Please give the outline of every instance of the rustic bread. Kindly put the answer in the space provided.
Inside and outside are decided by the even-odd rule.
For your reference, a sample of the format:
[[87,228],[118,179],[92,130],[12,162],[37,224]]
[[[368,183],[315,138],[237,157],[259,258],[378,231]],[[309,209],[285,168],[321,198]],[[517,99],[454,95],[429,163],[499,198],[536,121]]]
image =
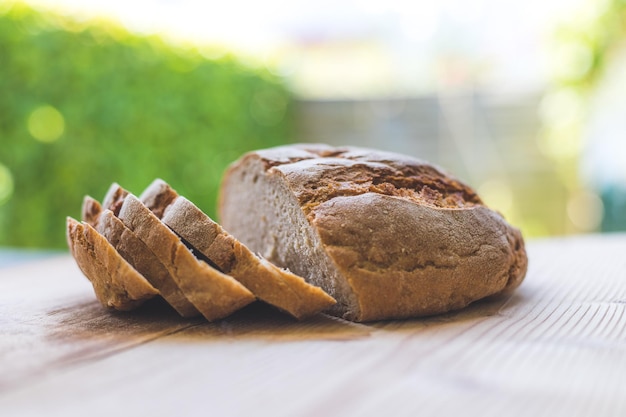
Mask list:
[[523,281],[527,267],[527,259],[521,234],[504,220],[501,215],[487,208],[471,188],[427,163],[402,155],[359,148],[334,148],[323,145],[293,145],[248,153],[230,166],[223,180],[219,205],[221,224],[248,247],[279,266],[285,267],[325,290],[338,301],[333,313],[352,320],[363,321],[431,315],[461,308],[479,299],[513,290]]
[[118,217],[156,256],[166,267],[178,286],[187,298],[201,313],[207,320],[212,321],[225,317],[255,300],[251,292],[235,280],[196,258],[177,236],[164,224],[134,195],[128,194],[124,199],[119,211]]
[[[198,311],[177,286],[167,269],[148,247],[128,228],[115,215],[112,210],[102,208],[99,202],[87,195],[83,200],[82,215],[84,221],[94,227],[119,253],[129,263],[151,283],[159,292],[162,297],[183,317],[193,317],[199,315]],[[119,209],[124,198],[128,193],[117,184],[113,184],[106,196],[118,195],[120,204],[116,206],[113,201],[105,197],[105,200],[110,207]]]
[[137,271],[126,261],[122,258],[112,245],[90,225],[84,222],[82,223],[68,216],[67,221],[66,235],[70,251],[82,272],[92,283],[96,296],[103,306],[123,311],[131,310],[137,307],[147,300],[157,295],[158,291]]
[[222,271],[239,281],[261,300],[299,319],[303,319],[325,310],[335,304],[335,300],[318,287],[310,285],[302,278],[275,266],[254,254],[190,201],[180,195],[162,180],[156,179],[141,196],[148,203],[153,212],[163,213],[162,221],[181,237],[189,245],[196,251],[203,255]]

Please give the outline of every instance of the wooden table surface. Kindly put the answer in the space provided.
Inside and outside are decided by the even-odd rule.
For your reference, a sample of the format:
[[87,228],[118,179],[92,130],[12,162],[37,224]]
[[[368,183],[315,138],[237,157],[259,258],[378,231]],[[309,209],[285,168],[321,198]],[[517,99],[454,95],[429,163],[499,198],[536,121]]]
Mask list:
[[0,416],[44,415],[83,416],[139,415],[162,416],[198,415],[209,416],[564,416],[626,416],[626,234],[536,240],[528,242],[530,269],[524,284],[512,297],[478,303],[460,312],[424,319],[357,324],[321,315],[301,324],[258,304],[218,323],[181,319],[166,306],[157,301],[134,313],[107,313],[96,301],[90,285],[67,254],[0,268]]

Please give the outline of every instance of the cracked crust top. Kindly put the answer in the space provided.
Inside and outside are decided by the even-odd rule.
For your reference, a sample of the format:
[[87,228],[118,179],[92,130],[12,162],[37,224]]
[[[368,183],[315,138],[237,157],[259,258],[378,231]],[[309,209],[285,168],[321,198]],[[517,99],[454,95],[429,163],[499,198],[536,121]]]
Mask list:
[[344,148],[331,148],[313,145],[295,147],[293,156],[288,159],[286,149],[277,150],[277,157],[266,151],[259,153],[269,170],[278,170],[286,176],[304,211],[308,215],[319,204],[341,196],[351,196],[372,193],[398,197],[422,205],[439,208],[466,208],[483,204],[474,190],[430,164],[419,160],[391,153],[350,147]]

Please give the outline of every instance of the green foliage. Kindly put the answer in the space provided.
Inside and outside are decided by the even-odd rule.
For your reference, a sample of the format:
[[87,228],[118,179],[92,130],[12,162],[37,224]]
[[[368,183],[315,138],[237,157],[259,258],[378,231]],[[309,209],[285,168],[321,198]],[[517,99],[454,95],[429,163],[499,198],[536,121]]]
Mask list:
[[615,51],[623,47],[626,36],[626,0],[587,0],[584,11],[573,21],[558,28],[556,35],[559,46],[567,52],[564,64],[568,65],[572,70],[563,74],[557,74],[557,83],[561,86],[577,89],[584,93],[593,90],[602,77],[607,63]]
[[281,81],[265,70],[247,67],[231,56],[208,60],[198,50],[171,46],[158,38],[133,35],[111,24],[75,22],[58,16],[39,12],[17,3],[0,10],[0,246],[65,247],[64,229],[66,215],[78,217],[83,196],[88,193],[100,200],[112,181],[138,194],[156,177],[162,178],[214,217],[217,190],[225,167],[245,151],[285,143],[290,135],[289,115],[291,98]]

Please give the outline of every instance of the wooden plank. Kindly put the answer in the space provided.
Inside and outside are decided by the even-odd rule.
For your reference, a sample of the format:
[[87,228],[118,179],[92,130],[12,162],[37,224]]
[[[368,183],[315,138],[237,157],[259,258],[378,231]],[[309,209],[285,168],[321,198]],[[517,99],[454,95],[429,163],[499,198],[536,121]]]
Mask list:
[[154,303],[135,313],[112,313],[104,309],[95,299],[91,285],[82,275],[69,256],[64,255],[20,267],[2,269],[0,277],[0,382],[0,392],[19,386],[42,373],[47,373],[74,363],[103,357],[190,326],[200,321],[183,321],[167,306],[162,303]]
[[529,242],[530,268],[526,283],[511,297],[480,302],[460,312],[424,319],[357,324],[323,316],[302,324],[258,304],[219,323],[182,320],[160,303],[132,314],[109,314],[96,305],[89,285],[66,257],[0,272],[0,415],[76,415],[145,414],[313,416],[409,415],[522,416],[626,416],[626,235],[606,235]]

